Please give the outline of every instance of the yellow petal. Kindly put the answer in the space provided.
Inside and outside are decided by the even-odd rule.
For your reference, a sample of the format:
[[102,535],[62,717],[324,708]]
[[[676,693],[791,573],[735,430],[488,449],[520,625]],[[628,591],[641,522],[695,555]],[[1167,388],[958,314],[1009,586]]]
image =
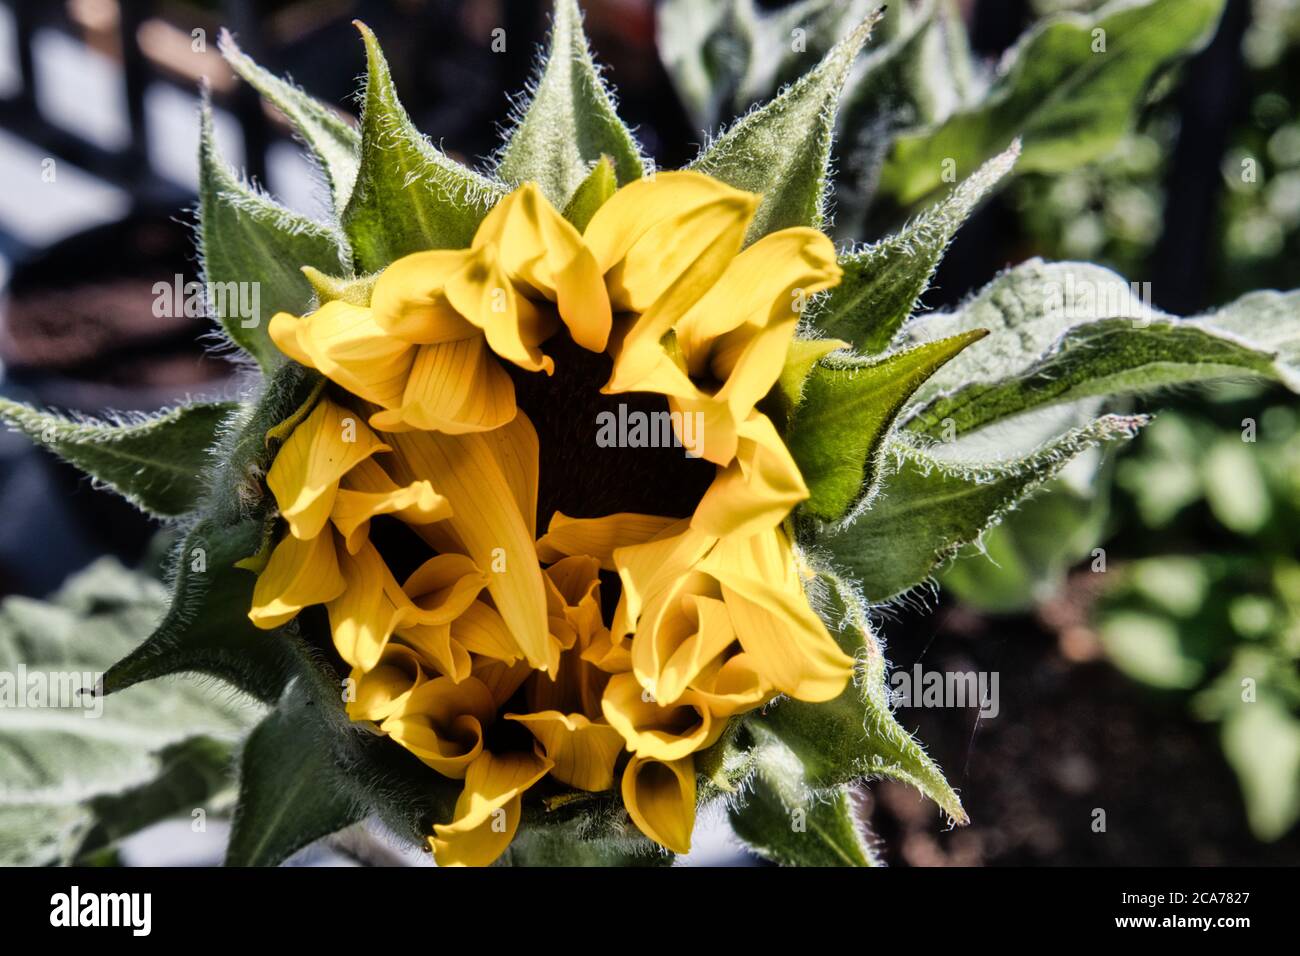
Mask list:
[[472,661],[468,651],[452,637],[450,624],[416,625],[404,624],[398,634],[399,638],[418,652],[419,656],[438,674],[459,682],[471,675]]
[[350,665],[368,671],[376,665],[395,629],[410,620],[415,610],[396,582],[377,550],[367,540],[355,555],[342,554],[340,563],[346,587],[327,607],[335,646],[342,658]]
[[304,320],[288,313],[281,312],[274,315],[268,325],[268,333],[279,350],[287,356],[302,365],[315,368],[313,360],[298,344],[298,326]]
[[496,608],[512,634],[519,650],[536,668],[553,671],[558,665],[560,646],[548,635],[546,594],[531,535],[515,501],[510,484],[493,453],[492,445],[480,435],[449,436],[426,432],[405,432],[391,436],[396,452],[395,473],[429,479],[451,503],[454,515],[437,527],[449,529],[462,546],[457,549],[470,557],[489,577],[488,588]]
[[398,486],[377,463],[368,458],[354,466],[343,478],[330,515],[331,520],[344,536],[349,553],[356,553],[367,538],[371,519],[381,514],[392,514],[410,524],[426,524],[450,518],[450,505],[445,498],[437,494],[428,481],[418,481],[404,487]]
[[777,527],[797,504],[807,498],[809,493],[798,467],[770,420],[763,413],[755,412],[741,426],[736,460],[719,472],[698,505],[690,525],[697,530],[716,537],[732,536],[749,537]]
[[508,375],[492,355],[481,335],[448,343],[419,346],[415,351],[403,393],[390,407],[371,416],[371,424],[380,431],[431,430],[454,434],[482,431],[497,428],[509,422],[516,414],[514,386]]
[[414,355],[410,344],[387,333],[375,322],[370,309],[334,299],[296,324],[295,330],[298,350],[311,360],[307,363],[350,392],[384,407],[390,407],[400,400]]
[[520,715],[506,714],[506,719],[517,721],[527,727],[542,745],[547,757],[555,763],[550,774],[561,782],[585,791],[604,791],[612,788],[614,765],[623,748],[623,740],[620,734],[607,724],[593,722],[581,714],[564,714],[554,709],[537,713]]
[[586,555],[598,559],[603,570],[616,571],[613,554],[615,549],[645,542],[656,536],[679,519],[651,515],[624,512],[597,518],[572,518],[557,511],[550,520],[547,532],[536,544],[540,560],[550,564],[566,556]]
[[774,696],[774,692],[757,671],[749,654],[739,653],[732,656],[724,662],[715,659],[712,665],[696,677],[692,685],[693,692],[706,703],[714,717],[724,719],[764,704]]
[[494,700],[495,709],[498,710],[505,705],[533,672],[527,661],[521,659],[512,663],[485,657],[477,657],[474,661],[472,674],[488,688]]
[[495,459],[510,487],[515,501],[531,535],[536,535],[539,471],[539,442],[535,428],[526,414],[521,409],[512,420],[503,426],[484,433]]
[[481,332],[456,311],[442,292],[447,279],[462,270],[471,257],[469,250],[430,250],[411,254],[394,261],[381,273],[374,285],[370,305],[375,323],[391,336],[413,344],[438,344],[480,336]]
[[267,482],[293,535],[304,540],[319,535],[329,518],[341,478],[361,461],[376,453],[389,450],[357,416],[328,399],[322,399],[279,450],[267,476]]
[[581,655],[582,659],[590,663],[603,672],[613,674],[627,672],[632,668],[630,646],[625,636],[617,636],[607,629],[595,636]]
[[475,250],[463,268],[448,279],[444,291],[449,302],[473,325],[482,330],[489,346],[496,354],[526,370],[553,373],[554,362],[537,347],[556,329],[550,313],[541,311],[516,289],[499,258],[496,245],[486,245]]
[[[696,172],[664,172],[636,181],[618,190],[594,215],[582,236],[609,285],[611,303],[615,311],[645,312],[661,295],[679,282],[685,272],[709,251],[720,245],[726,246],[724,263],[735,255],[758,202],[758,196],[733,189],[716,179]],[[709,275],[706,289],[718,275]]]
[[607,722],[621,734],[628,749],[640,756],[667,761],[678,759],[713,744],[724,728],[723,722],[714,720],[707,707],[688,690],[672,705],[660,706],[632,673],[611,676],[602,699],[602,710]]
[[577,344],[592,351],[604,351],[608,340],[612,316],[601,268],[575,228],[548,202],[534,183],[526,183],[498,203],[481,224],[474,240],[474,249],[494,244],[504,271],[556,303],[561,317]]
[[641,544],[619,547],[614,552],[614,560],[622,585],[622,592],[613,630],[620,635],[633,631],[647,601],[689,572],[714,544],[714,539],[690,527],[690,519],[681,519],[666,527],[654,537]]
[[487,585],[489,579],[470,558],[462,554],[439,554],[427,560],[408,577],[401,588],[415,606],[416,612],[409,617],[421,625],[449,624],[465,612]]
[[286,534],[275,548],[256,582],[249,618],[259,629],[274,629],[292,618],[304,607],[328,602],[336,598],[346,586],[339,569],[333,533],[328,530],[305,541]]
[[366,673],[354,668],[350,676],[355,698],[347,703],[347,714],[354,721],[381,721],[402,709],[413,690],[425,682],[425,674],[419,654],[411,648],[400,644],[391,643],[386,647],[378,665]]
[[693,758],[687,757],[669,762],[633,757],[624,770],[621,788],[624,803],[634,823],[650,839],[676,853],[688,853],[695,818],[696,784]]
[[837,645],[809,605],[798,576],[788,542],[779,528],[750,538],[723,538],[700,566],[720,583],[727,609],[740,642],[758,673],[775,689],[805,701],[822,702],[840,695],[852,675],[853,661]]
[[495,706],[489,690],[473,676],[458,683],[447,677],[437,677],[422,684],[411,692],[400,711],[383,721],[381,729],[423,762],[445,776],[455,779],[463,779],[469,767],[483,752],[482,727],[494,717]]
[[457,801],[451,824],[436,824],[428,842],[439,866],[487,866],[499,857],[509,845],[518,826],[522,793],[543,777],[551,767],[551,761],[533,754],[515,753],[496,755],[486,752],[474,761],[465,777],[465,788]]
[[521,659],[519,649],[500,614],[482,601],[476,601],[450,623],[452,637],[471,653],[509,664]]

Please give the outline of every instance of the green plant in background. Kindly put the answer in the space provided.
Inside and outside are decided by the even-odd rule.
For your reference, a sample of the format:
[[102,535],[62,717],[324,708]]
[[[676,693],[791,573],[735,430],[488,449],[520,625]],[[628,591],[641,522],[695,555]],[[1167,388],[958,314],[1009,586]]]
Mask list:
[[[1132,515],[1119,542],[1110,549],[1116,563],[1095,610],[1096,625],[1109,658],[1130,677],[1159,690],[1187,695],[1191,709],[1201,719],[1217,723],[1225,755],[1239,779],[1251,828],[1262,841],[1279,838],[1300,820],[1300,559],[1300,424],[1294,407],[1279,397],[1239,388],[1221,390],[1215,403],[1162,415],[1118,466],[1119,506]],[[1177,530],[1190,525],[1205,529],[1193,538]],[[1118,555],[1135,553],[1143,556],[1124,562]]]
[[[877,244],[846,247],[822,267],[831,288],[802,307],[781,300],[770,313],[785,336],[746,420],[747,469],[720,469],[730,502],[781,501],[771,573],[795,589],[764,610],[794,620],[804,597],[857,669],[839,696],[818,702],[761,688],[768,707],[724,715],[702,748],[653,772],[656,801],[636,815],[637,782],[585,792],[555,784],[493,797],[520,832],[501,858],[511,863],[632,863],[667,860],[640,831],[661,833],[664,785],[677,803],[722,803],[748,846],[781,863],[874,863],[849,797],[863,778],[895,777],[916,787],[959,823],[966,815],[941,771],[891,714],[882,647],[870,609],[912,591],[1080,457],[1132,437],[1147,419],[1117,412],[1131,395],[1226,378],[1253,378],[1300,390],[1300,293],[1256,292],[1218,312],[1181,320],[1151,311],[1116,274],[1089,264],[1026,262],[998,277],[957,310],[917,313],[917,303],[955,230],[1016,165],[1048,171],[1105,153],[1123,133],[1154,69],[1205,42],[1223,4],[1209,0],[1156,1],[1110,6],[1092,18],[1053,21],[1034,31],[977,98],[957,73],[922,64],[917,73],[944,108],[928,126],[899,129],[878,170],[883,191],[917,214]],[[271,545],[293,551],[304,512],[268,474],[315,424],[369,387],[355,376],[411,351],[396,335],[313,340],[311,316],[351,316],[360,329],[388,293],[387,280],[429,249],[464,255],[500,209],[540,217],[551,244],[526,262],[532,290],[579,279],[623,295],[627,310],[653,316],[658,299],[632,306],[633,272],[664,257],[627,253],[592,271],[602,211],[671,182],[723,196],[722,208],[746,212],[734,245],[769,250],[781,232],[824,250],[837,110],[895,117],[898,103],[849,79],[903,53],[916,31],[957,30],[946,7],[920,6],[859,60],[875,17],[858,22],[786,91],[718,134],[683,176],[654,179],[596,71],[573,0],[559,0],[542,78],[492,171],[479,174],[451,160],[414,129],[397,98],[378,41],[363,28],[368,65],[360,130],[224,43],[233,68],[291,119],[324,172],[332,199],[327,222],[299,218],[228,171],[203,130],[200,243],[209,283],[259,282],[274,328],[216,309],[212,317],[249,360],[255,384],[237,403],[190,403],[153,419],[125,424],[77,422],[5,401],[0,414],[23,432],[183,532],[171,564],[172,599],[148,638],[104,674],[106,714],[147,692],[178,693],[156,678],[196,673],[219,679],[270,708],[242,746],[229,863],[274,865],[311,842],[373,814],[414,846],[449,838],[476,803],[458,796],[460,784],[430,770],[446,755],[424,748],[429,766],[344,707],[348,656],[332,601],[396,601],[397,586],[341,587],[328,597],[294,601],[295,590],[333,581],[326,572],[255,597],[255,582],[276,580]],[[500,439],[439,437],[437,448],[487,448],[474,468],[499,456],[501,504],[529,499],[527,454],[504,451],[528,433],[505,425]],[[769,350],[726,338],[710,361],[692,368],[687,395],[720,415],[702,383]],[[683,322],[634,341],[675,368],[699,358],[700,328]],[[741,644],[771,636],[764,615],[734,618],[750,597],[743,574],[720,588]],[[409,304],[412,316],[457,318],[470,308],[452,287]],[[749,659],[800,662],[792,627]],[[567,425],[566,410],[545,402],[528,407],[542,435]],[[572,319],[575,300],[557,292],[532,307]],[[497,355],[512,347],[497,319],[479,319]],[[396,641],[446,683],[453,668]],[[330,514],[317,510],[324,547],[336,548]],[[660,293],[668,303],[693,288],[684,278]],[[788,453],[794,475],[758,453]],[[409,511],[386,491],[364,500]],[[5,844],[26,853],[23,831],[5,833]],[[680,228],[667,235],[674,251],[695,233]],[[540,557],[559,540],[546,533],[537,548]],[[592,714],[565,727],[603,726]],[[413,433],[394,430],[387,440],[401,446]],[[641,710],[663,710],[652,692]],[[680,831],[660,845],[689,843]]]

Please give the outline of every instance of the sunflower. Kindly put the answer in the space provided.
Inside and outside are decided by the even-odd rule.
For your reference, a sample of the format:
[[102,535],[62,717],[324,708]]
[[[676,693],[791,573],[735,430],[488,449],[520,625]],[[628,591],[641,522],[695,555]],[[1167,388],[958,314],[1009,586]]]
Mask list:
[[[467,249],[417,252],[398,259],[373,278],[367,302],[330,300],[305,317],[277,313],[268,331],[284,355],[321,373],[330,385],[281,446],[267,477],[286,527],[257,582],[249,617],[259,628],[276,628],[310,605],[325,605],[335,650],[351,669],[347,711],[445,777],[465,783],[451,822],[436,824],[427,840],[440,865],[488,865],[507,848],[519,825],[523,793],[536,785],[596,792],[617,790],[632,821],[646,836],[675,853],[688,851],[696,806],[695,755],[717,743],[732,718],[781,696],[824,702],[843,692],[853,666],[808,604],[783,521],[809,491],[772,420],[760,408],[780,376],[804,303],[841,277],[829,238],[810,227],[782,229],[744,246],[759,197],[694,171],[644,177],[612,193],[579,233],[530,182],[509,193],[486,215]],[[678,460],[666,469],[662,453],[612,471],[595,439],[598,408],[625,395],[670,423]],[[672,514],[625,510],[583,514],[557,508],[563,473],[544,480],[541,462],[582,461],[605,482],[665,488]],[[541,437],[566,444],[562,455],[543,454]]]

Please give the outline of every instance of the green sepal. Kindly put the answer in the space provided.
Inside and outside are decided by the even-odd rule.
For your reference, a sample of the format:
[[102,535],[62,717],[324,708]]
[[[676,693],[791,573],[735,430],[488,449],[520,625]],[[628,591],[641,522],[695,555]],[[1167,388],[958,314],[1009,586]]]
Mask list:
[[898,232],[838,259],[844,274],[839,284],[829,291],[812,320],[823,333],[847,339],[859,350],[869,354],[884,351],[912,312],[931,279],[947,247],[957,231],[983,199],[1012,168],[1021,149],[1017,141],[1005,152],[990,160],[952,190],[950,194],[913,219]]
[[880,452],[893,424],[912,393],[941,366],[987,333],[983,330],[975,330],[866,363],[824,364],[814,369],[804,384],[804,396],[792,419],[785,441],[810,491],[810,497],[800,505],[800,513],[826,521],[836,521],[862,499],[870,500],[878,482]]
[[590,165],[607,155],[612,161],[618,184],[624,185],[644,175],[646,167],[635,139],[617,115],[612,95],[607,89],[592,58],[576,0],[555,0],[549,51],[530,103],[504,146],[496,174],[511,185],[533,180],[556,208],[565,208],[587,175]]
[[309,266],[303,266],[302,272],[315,293],[319,304],[324,304],[331,301],[342,301],[352,305],[365,307],[369,306],[374,286],[378,278],[378,274],[371,274],[359,277],[349,277],[329,275]]
[[304,315],[312,305],[312,289],[299,267],[309,265],[331,273],[344,271],[347,256],[342,236],[332,229],[288,210],[241,181],[219,156],[213,136],[210,106],[205,102],[202,108],[200,151],[199,249],[207,288],[256,289],[259,314],[247,318],[210,302],[217,319],[233,343],[255,358],[266,374],[284,361],[268,334],[270,318],[278,312]]
[[576,190],[563,212],[564,217],[572,223],[579,232],[583,232],[596,212],[614,193],[618,187],[613,163],[607,155],[602,155]]
[[357,176],[361,140],[357,131],[343,118],[327,105],[309,95],[289,81],[278,77],[258,65],[239,48],[229,33],[223,29],[219,39],[219,49],[233,70],[260,93],[262,97],[287,117],[313,155],[329,184],[335,216],[345,208]]
[[341,218],[360,271],[377,273],[399,257],[425,249],[468,248],[479,223],[504,194],[500,185],[449,158],[417,131],[397,97],[387,62],[372,31],[358,23],[366,48],[368,68],[361,123],[361,158],[355,185]]
[[0,398],[0,418],[33,440],[149,514],[166,517],[182,515],[194,509],[208,484],[208,475],[214,468],[212,446],[239,406],[230,402],[196,402],[154,415],[129,419],[123,424],[70,419]]
[[763,195],[746,238],[751,242],[773,231],[792,226],[820,226],[824,219],[829,180],[830,151],[838,100],[850,68],[880,15],[869,16],[843,39],[815,67],[775,99],[736,122],[701,154],[689,167],[712,176],[736,188]]

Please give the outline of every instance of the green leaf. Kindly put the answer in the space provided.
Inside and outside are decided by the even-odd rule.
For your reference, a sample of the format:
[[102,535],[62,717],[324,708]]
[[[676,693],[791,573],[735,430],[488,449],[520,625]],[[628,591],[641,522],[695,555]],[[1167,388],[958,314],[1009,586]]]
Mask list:
[[1129,439],[1146,420],[1139,417],[1106,416],[1042,446],[1024,458],[978,464],[968,460],[952,460],[940,444],[925,453],[896,441],[891,448],[895,459],[882,481],[879,493],[865,510],[858,512],[846,526],[826,531],[814,539],[816,546],[827,551],[834,564],[860,583],[872,603],[890,600],[921,583],[963,547],[976,541],[1022,500],[1060,472],[1067,462],[1087,448],[1114,440]]
[[879,17],[869,16],[829,52],[818,65],[771,102],[740,119],[707,148],[689,167],[717,178],[737,188],[763,195],[748,234],[749,242],[780,229],[793,226],[820,226],[824,220],[831,144],[838,99],[851,66]]
[[[343,272],[347,258],[342,237],[332,229],[289,211],[241,181],[219,156],[213,137],[210,106],[203,103],[200,148],[199,243],[210,308],[231,340],[256,359],[264,371],[272,370],[284,360],[267,333],[271,316],[282,311],[299,316],[312,306],[313,290],[300,269],[307,265],[332,273]],[[245,314],[249,305],[255,314]]]
[[602,155],[576,190],[563,213],[564,217],[570,221],[579,232],[583,232],[597,210],[611,197],[618,187],[613,163],[608,156]]
[[905,205],[917,201],[939,186],[947,169],[962,175],[1006,148],[1017,135],[1023,138],[1024,150],[1017,171],[1060,172],[1104,157],[1129,130],[1151,80],[1162,66],[1203,46],[1211,36],[1225,0],[1128,0],[1110,4],[1092,15],[1065,14],[1045,20],[1025,35],[1004,61],[1006,67],[980,103],[954,114],[941,124],[899,135],[882,172],[879,187]]
[[856,252],[840,257],[839,263],[844,272],[840,284],[831,290],[812,320],[825,334],[846,339],[862,352],[877,353],[886,349],[926,289],[950,241],[979,203],[1010,170],[1019,154],[1019,144],[1014,142],[1010,148],[979,168],[943,199],[908,223],[902,230]]
[[926,394],[951,386],[951,391],[936,395],[907,423],[910,429],[935,436],[944,428],[963,434],[1033,410],[1076,403],[1086,399],[1149,392],[1168,387],[1244,377],[1264,378],[1300,392],[1300,293],[1254,292],[1214,313],[1186,320],[1162,315],[1141,304],[1120,277],[1099,267],[1029,262],[996,279],[960,314],[928,317],[916,326],[925,336],[975,324],[994,329],[994,334],[926,384]]
[[635,139],[616,113],[613,97],[602,80],[582,28],[582,15],[575,0],[555,0],[549,51],[531,101],[503,149],[496,174],[508,183],[537,182],[543,193],[557,208],[564,208],[588,174],[590,166],[606,154],[611,160],[620,186],[643,176],[646,168]]
[[825,364],[814,369],[804,383],[804,395],[787,432],[787,444],[810,490],[810,498],[800,506],[801,512],[827,521],[838,519],[864,496],[869,500],[878,482],[880,451],[898,414],[914,390],[946,362],[987,333],[975,330],[866,363]]
[[185,405],[152,416],[132,418],[121,424],[63,418],[0,397],[0,419],[150,514],[175,517],[193,509],[206,487],[208,475],[213,469],[212,449],[218,435],[237,407],[233,402],[203,402]]
[[345,208],[356,179],[361,140],[356,130],[333,109],[308,94],[288,80],[279,78],[258,65],[239,48],[229,33],[222,29],[219,40],[219,49],[233,70],[254,88],[290,121],[317,161],[329,184],[335,213],[340,213]]
[[515,866],[544,867],[613,867],[656,867],[672,865],[675,856],[644,837],[638,831],[623,837],[612,836],[590,837],[583,834],[583,827],[576,822],[562,824],[544,823],[521,827],[501,863]]
[[1258,839],[1269,842],[1279,839],[1288,833],[1300,818],[1300,720],[1277,700],[1262,699],[1251,703],[1237,702],[1237,709],[1226,718],[1220,731],[1224,753],[1238,778],[1246,805],[1249,824]]
[[[39,865],[65,863],[116,838],[181,811],[212,806],[210,800],[225,784],[217,770],[221,757],[256,719],[258,710],[220,690],[189,682],[136,689],[119,697],[95,698],[93,689],[104,667],[136,645],[161,614],[166,593],[156,581],[126,570],[106,558],[71,579],[48,603],[13,596],[0,605],[0,694],[5,715],[0,730],[0,865]],[[201,780],[182,785],[180,773],[183,753],[208,752]],[[135,793],[143,799],[128,805],[118,795]],[[172,799],[157,799],[171,788]]]
[[812,704],[792,699],[784,700],[762,712],[747,714],[747,725],[757,741],[779,740],[802,768],[803,784],[816,795],[832,795],[859,778],[890,778],[909,784],[936,803],[955,823],[964,824],[968,820],[957,795],[918,742],[895,719],[889,707],[883,652],[867,622],[865,609],[857,594],[832,573],[823,572],[818,579],[829,593],[810,595],[822,605],[822,614],[846,651],[855,652],[859,662],[858,683],[851,683],[839,697],[829,702]]
[[504,194],[500,185],[451,160],[417,131],[399,102],[387,64],[374,34],[365,25],[358,25],[366,45],[368,69],[361,124],[361,158],[355,185],[341,219],[360,269],[377,273],[397,258],[420,250],[469,247],[478,224]]
[[729,813],[732,829],[750,850],[767,859],[785,866],[860,867],[880,865],[866,837],[865,825],[858,821],[851,788],[840,788],[823,797],[812,793],[803,783],[803,769],[795,755],[777,739],[771,737],[757,747],[757,771],[747,785],[743,801],[731,807]]
[[364,816],[364,808],[344,786],[344,771],[339,765],[332,738],[351,732],[336,726],[301,682],[290,685],[275,710],[254,729],[245,745],[240,764],[240,796],[225,861],[228,866],[276,866],[310,843],[355,823]]

